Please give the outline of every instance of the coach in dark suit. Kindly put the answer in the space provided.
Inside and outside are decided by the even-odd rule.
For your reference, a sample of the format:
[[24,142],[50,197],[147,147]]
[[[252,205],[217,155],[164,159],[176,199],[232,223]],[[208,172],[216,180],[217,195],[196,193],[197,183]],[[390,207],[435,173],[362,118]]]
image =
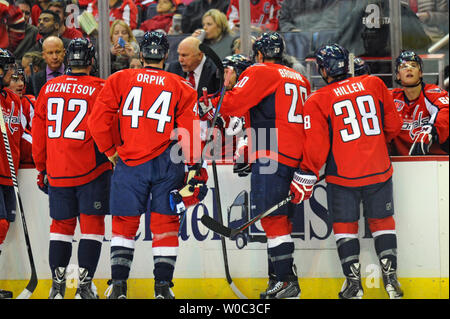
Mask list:
[[167,68],[167,71],[173,73],[177,74],[189,81],[198,92],[198,97],[202,97],[202,88],[206,86],[209,94],[217,92],[220,88],[219,87],[220,82],[217,73],[217,69],[212,60],[205,56],[203,52],[199,48],[200,41],[197,38],[190,36],[181,41],[178,46],[178,61],[170,63]]
[[35,95],[36,99],[40,91],[43,86],[50,80],[65,73],[65,67],[64,63],[65,51],[63,43],[61,39],[55,36],[50,36],[43,41],[43,47],[42,56],[46,63],[46,68],[38,72],[31,77],[31,81],[29,91],[29,93]]

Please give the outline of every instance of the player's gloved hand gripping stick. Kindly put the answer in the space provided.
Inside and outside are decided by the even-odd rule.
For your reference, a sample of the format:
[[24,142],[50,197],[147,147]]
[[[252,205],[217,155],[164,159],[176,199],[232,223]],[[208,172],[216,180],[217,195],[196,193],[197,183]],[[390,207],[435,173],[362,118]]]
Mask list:
[[[293,181],[291,183],[291,190],[289,195],[284,199],[270,208],[251,219],[240,227],[235,229],[227,227],[207,215],[202,215],[201,221],[206,227],[219,234],[228,238],[232,238],[263,218],[269,215],[284,205],[291,201],[295,204],[299,204],[311,197],[314,185],[317,180],[315,175],[298,170],[294,175]],[[325,175],[319,176],[319,182],[323,179]]]

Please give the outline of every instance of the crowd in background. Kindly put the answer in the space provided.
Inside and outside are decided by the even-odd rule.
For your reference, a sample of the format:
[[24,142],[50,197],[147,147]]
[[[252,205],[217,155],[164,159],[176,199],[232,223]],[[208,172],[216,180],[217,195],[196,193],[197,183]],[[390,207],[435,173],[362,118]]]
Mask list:
[[[307,58],[312,56],[317,47],[325,43],[340,43],[356,56],[367,57],[387,57],[391,56],[389,40],[389,14],[388,1],[382,0],[301,0],[250,0],[252,39],[265,31],[279,31],[285,36],[287,49],[286,62],[292,67],[304,73]],[[189,36],[196,37],[213,49],[221,59],[240,52],[239,0],[103,0],[109,3],[111,73],[127,68],[138,68],[143,67],[139,58],[139,42],[145,32],[156,30],[168,34],[171,43],[170,54],[165,69],[187,77],[187,67],[180,68],[180,55],[179,44]],[[41,89],[48,80],[67,72],[65,49],[73,38],[86,37],[96,45],[98,39],[99,17],[97,0],[0,0],[0,47],[8,49],[15,57],[19,71],[10,84],[21,97],[26,109],[33,111],[33,104]],[[402,49],[413,50],[419,54],[425,54],[428,48],[448,34],[448,0],[410,0],[401,2],[402,30]],[[390,63],[367,62],[373,74],[392,74]],[[444,53],[445,77],[448,77],[448,44],[439,51]],[[392,76],[382,77],[388,87],[393,87]],[[436,75],[430,82],[438,83]],[[97,63],[103,57],[96,55]],[[24,164],[32,159],[23,159]]]

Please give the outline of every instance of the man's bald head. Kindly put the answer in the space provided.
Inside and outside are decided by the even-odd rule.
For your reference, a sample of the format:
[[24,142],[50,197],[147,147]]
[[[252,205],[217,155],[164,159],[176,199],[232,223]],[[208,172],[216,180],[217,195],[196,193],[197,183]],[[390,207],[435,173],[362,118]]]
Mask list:
[[49,36],[43,41],[42,48],[42,55],[49,68],[54,71],[58,70],[61,66],[64,60],[65,52],[64,45],[62,41],[59,37],[53,36]]
[[178,60],[184,72],[190,72],[195,70],[201,62],[203,58],[203,52],[199,48],[200,43],[201,43],[199,39],[195,37],[189,36],[184,39],[179,43],[177,51],[179,56]]

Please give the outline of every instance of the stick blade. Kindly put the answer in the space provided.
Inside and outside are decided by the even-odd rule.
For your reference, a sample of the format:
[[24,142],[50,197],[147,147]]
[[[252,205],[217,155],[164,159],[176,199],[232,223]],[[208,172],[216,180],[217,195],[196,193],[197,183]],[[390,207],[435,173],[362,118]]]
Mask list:
[[15,298],[18,299],[29,299],[31,296],[33,292],[32,292],[27,289],[25,289],[19,294],[20,295]]
[[203,215],[201,219],[201,221],[206,227],[220,235],[224,236],[229,238],[231,234],[231,230],[220,223],[214,219],[207,215]]

